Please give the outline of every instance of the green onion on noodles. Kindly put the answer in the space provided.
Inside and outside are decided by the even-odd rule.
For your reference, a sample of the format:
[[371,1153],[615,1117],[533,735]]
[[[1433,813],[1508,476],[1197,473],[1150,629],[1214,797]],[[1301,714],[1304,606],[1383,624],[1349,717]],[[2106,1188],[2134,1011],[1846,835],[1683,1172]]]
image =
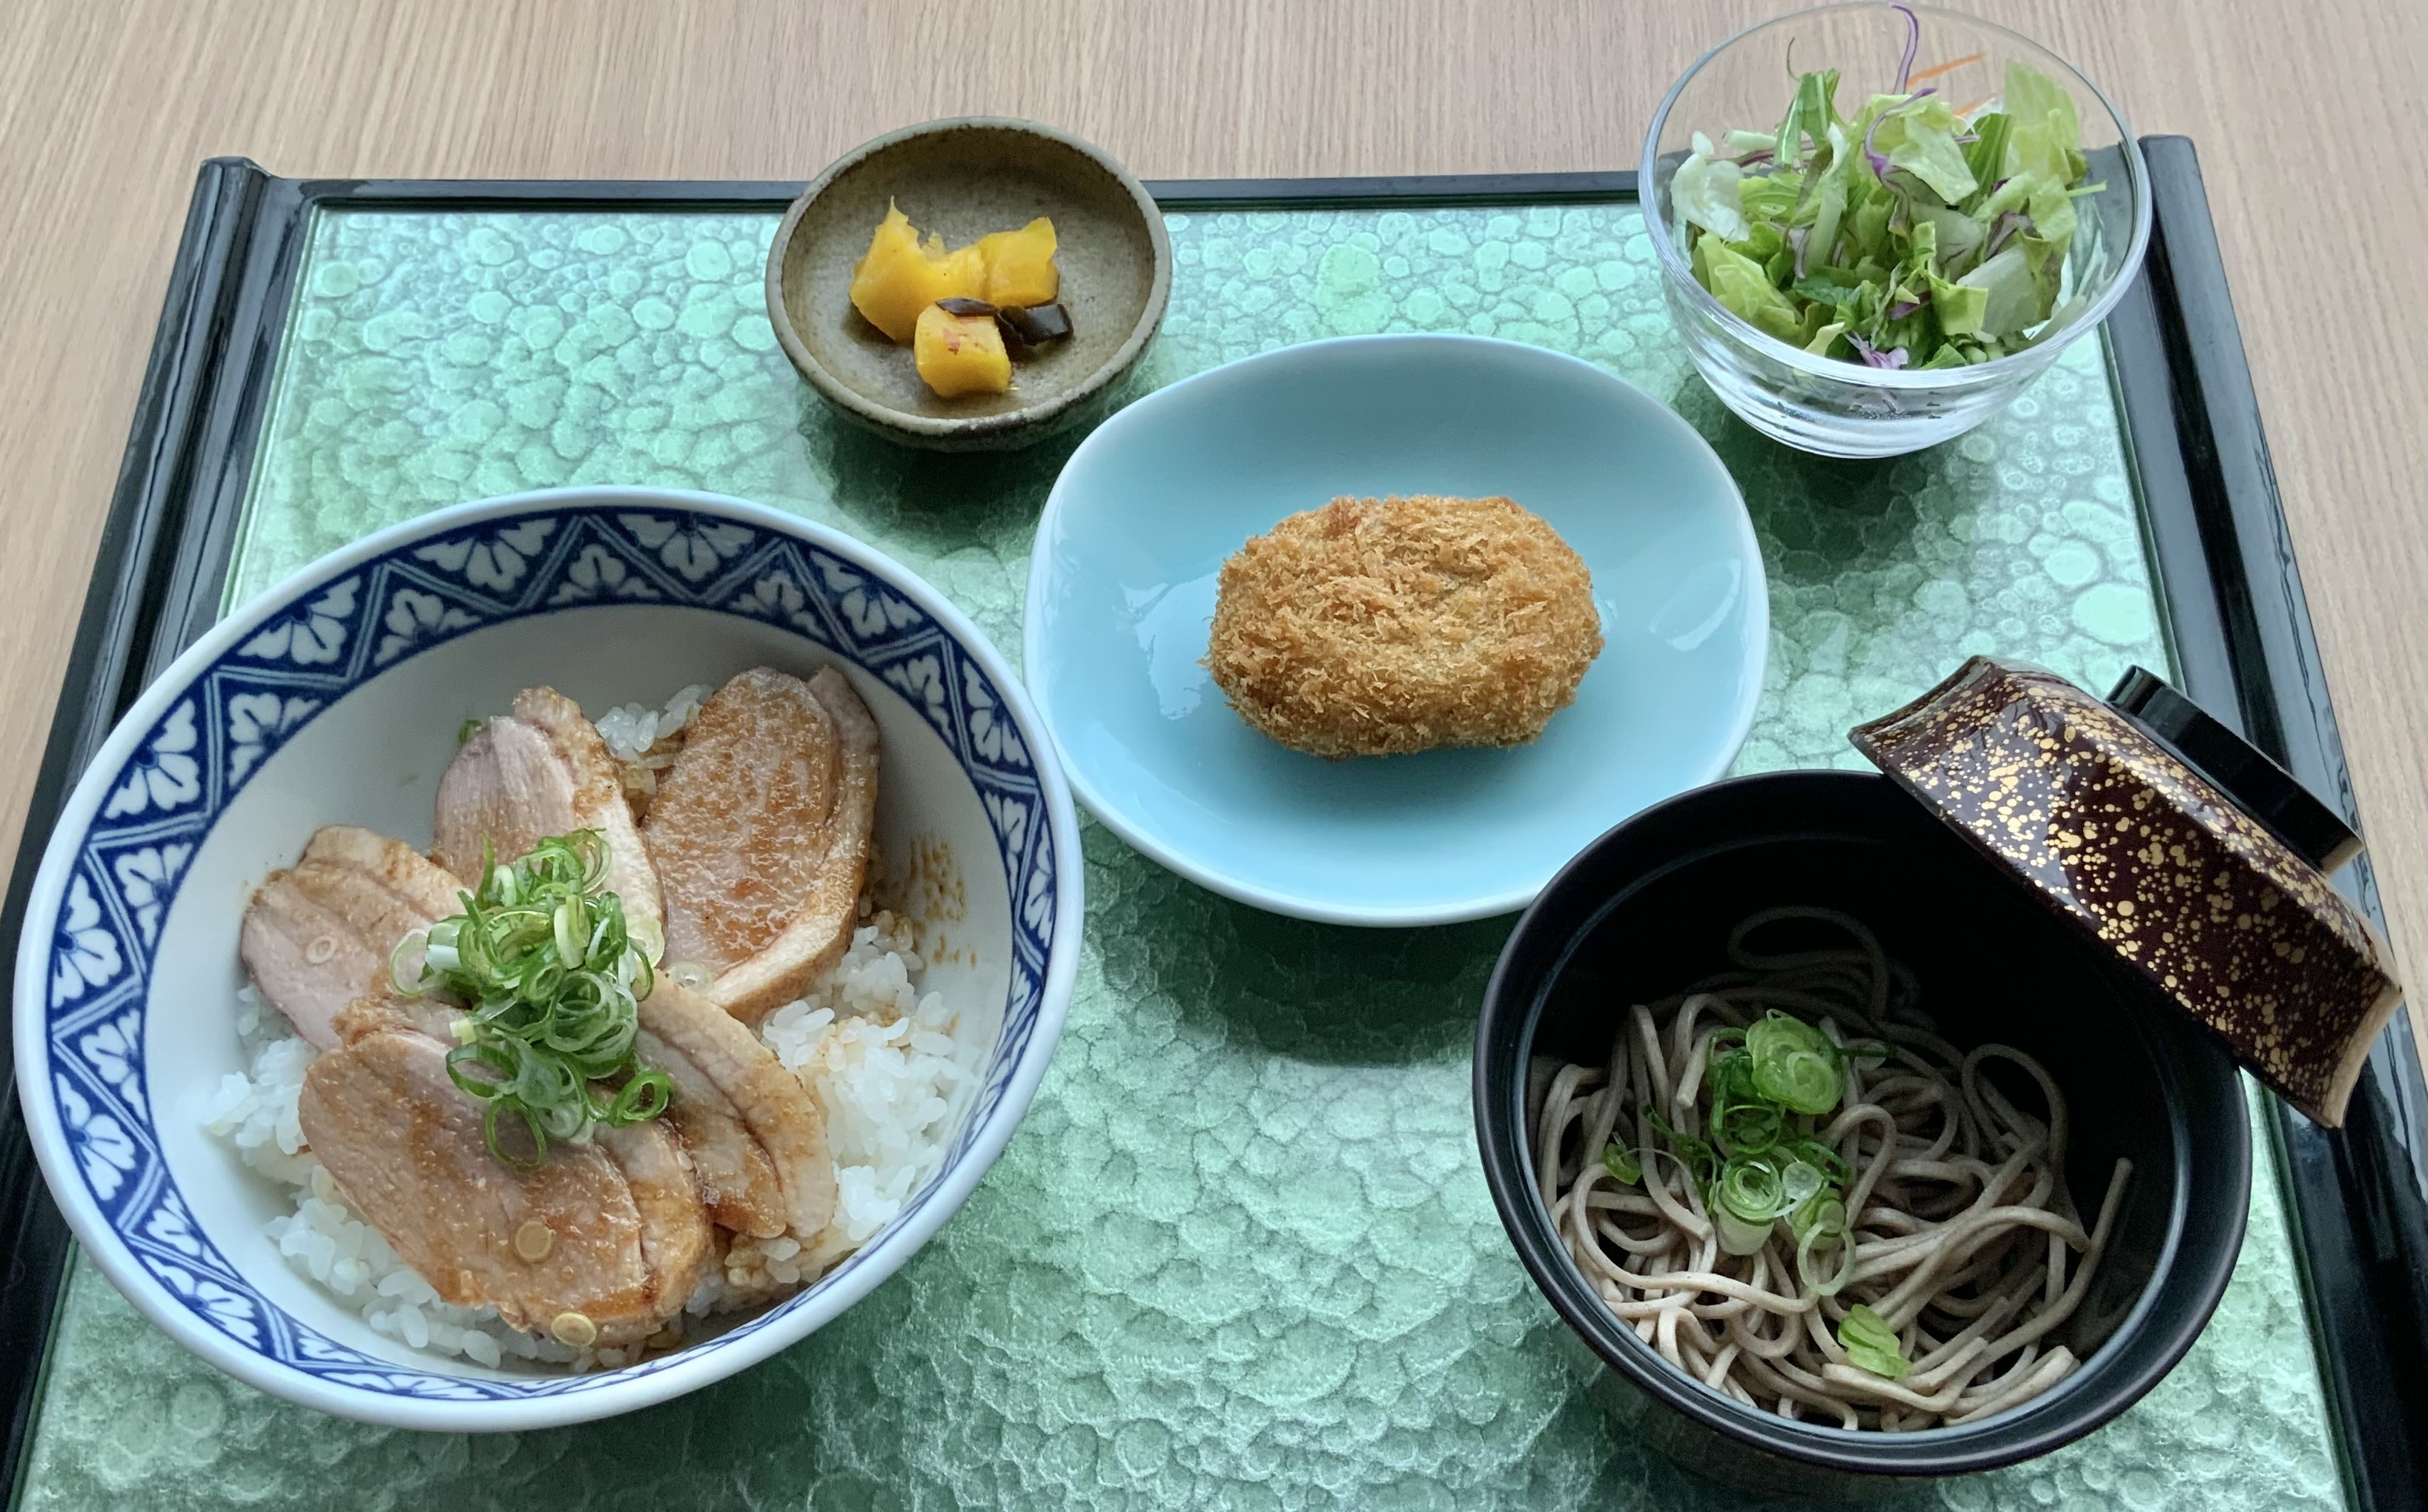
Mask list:
[[1634,1150],[1616,1143],[1605,1146],[1600,1162],[1612,1178],[1624,1185],[1634,1186],[1642,1180],[1640,1162]]
[[[595,1125],[618,1128],[656,1118],[667,1109],[674,1087],[664,1072],[642,1064],[635,1050],[639,1002],[654,986],[654,959],[664,949],[658,931],[627,920],[620,897],[605,888],[609,854],[602,832],[584,830],[544,839],[527,855],[506,866],[486,855],[479,887],[459,895],[465,911],[402,940],[389,960],[392,984],[407,996],[438,995],[465,1007],[446,1063],[450,1078],[466,1093],[483,1102],[487,1146],[500,1161],[528,1170],[546,1162],[551,1141],[586,1143]],[[500,1138],[503,1119],[518,1120],[530,1135],[531,1154],[513,1153]]]
[[[1799,1283],[1818,1296],[1834,1297],[1848,1278],[1854,1262],[1853,1245],[1846,1244],[1846,1205],[1826,1188],[1800,1203],[1791,1215],[1790,1224],[1797,1238],[1794,1264]],[[1833,1261],[1827,1272],[1815,1272],[1815,1256],[1825,1250]]]
[[2112,1235],[2131,1165],[2119,1160],[2101,1197],[2078,1204],[2067,1182],[2068,1107],[2057,1085],[2027,1053],[1996,1043],[1959,1049],[1924,1015],[1914,974],[1888,956],[1866,925],[1844,914],[1802,905],[1766,909],[1731,931],[1723,970],[1661,999],[1610,1004],[1610,1052],[1600,1065],[1546,1065],[1529,1097],[1536,1188],[1547,1216],[1581,1278],[1646,1345],[1704,1386],[1755,1410],[1862,1430],[1909,1431],[1972,1422],[2021,1406],[2073,1372],[2086,1340],[2068,1331]]
[[1856,1367],[1891,1381],[1900,1378],[1911,1369],[1911,1363],[1905,1356],[1897,1335],[1881,1317],[1869,1307],[1858,1304],[1849,1309],[1846,1317],[1838,1323],[1836,1333],[1839,1342]]
[[1746,1034],[1747,1054],[1750,1062],[1750,1080],[1756,1093],[1785,1110],[1812,1115],[1827,1114],[1836,1108],[1844,1092],[1844,1060],[1835,1045],[1812,1025],[1775,1009],[1747,1027]]

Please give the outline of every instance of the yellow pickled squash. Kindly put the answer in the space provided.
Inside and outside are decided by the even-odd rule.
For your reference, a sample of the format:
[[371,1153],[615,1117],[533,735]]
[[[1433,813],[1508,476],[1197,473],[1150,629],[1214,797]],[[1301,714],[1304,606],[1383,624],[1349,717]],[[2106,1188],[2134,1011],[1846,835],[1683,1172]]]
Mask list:
[[921,248],[918,234],[896,205],[890,203],[888,213],[875,232],[869,249],[856,267],[849,291],[851,301],[864,317],[897,344],[912,334],[920,310],[935,302],[937,275],[933,266]]
[[1019,231],[994,233],[982,237],[975,248],[983,255],[986,270],[984,300],[1002,307],[1024,307],[1054,303],[1058,296],[1058,269],[1054,261],[1058,245],[1052,219],[1040,217]]
[[952,398],[975,394],[1001,394],[1009,390],[1012,367],[995,319],[991,315],[957,316],[932,303],[917,316],[914,348],[916,368],[923,381],[940,397]]
[[948,252],[941,236],[931,234],[923,241],[903,212],[890,202],[888,213],[873,236],[870,247],[856,268],[849,291],[851,301],[865,318],[899,345],[912,342],[922,312],[943,298],[981,298],[988,279],[985,258],[975,246]]

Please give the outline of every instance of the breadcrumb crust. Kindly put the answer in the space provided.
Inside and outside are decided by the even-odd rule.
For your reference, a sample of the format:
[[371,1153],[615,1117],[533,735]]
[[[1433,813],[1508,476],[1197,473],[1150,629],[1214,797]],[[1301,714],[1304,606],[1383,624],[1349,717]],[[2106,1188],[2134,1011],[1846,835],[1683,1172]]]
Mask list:
[[1268,534],[1252,539],[1223,564],[1206,665],[1243,720],[1282,744],[1329,757],[1408,753],[1441,746],[1505,746],[1532,741],[1568,703],[1603,642],[1587,569],[1544,520],[1504,497],[1471,499],[1419,496],[1380,499],[1343,497],[1284,520]]

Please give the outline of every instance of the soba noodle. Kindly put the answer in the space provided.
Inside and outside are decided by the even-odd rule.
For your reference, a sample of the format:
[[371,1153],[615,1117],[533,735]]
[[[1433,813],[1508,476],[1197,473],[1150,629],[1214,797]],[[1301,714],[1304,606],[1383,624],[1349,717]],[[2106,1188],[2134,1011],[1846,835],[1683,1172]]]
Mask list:
[[[2079,1363],[2052,1335],[2075,1312],[2107,1247],[2131,1166],[2120,1159],[2088,1230],[2064,1178],[2069,1113],[2059,1090],[2031,1056],[1994,1043],[1963,1052],[1938,1035],[1918,1009],[1916,982],[1857,919],[1823,909],[1789,906],[1751,916],[1731,934],[1732,969],[1660,1001],[1630,1007],[1605,1065],[1561,1066],[1539,1095],[1535,1146],[1537,1189],[1572,1260],[1612,1311],[1679,1370],[1750,1406],[1849,1428],[1906,1431],[1969,1423],[2029,1401]],[[1844,1073],[1833,1111],[1784,1117],[1780,1159],[1803,1164],[1797,1208],[1748,1231],[1721,1192],[1716,1162],[1731,1152],[1727,1128],[1714,1128],[1714,1054],[1735,1058],[1744,1032],[1767,1017],[1771,1039],[1819,1032],[1813,1058]],[[1787,919],[1833,927],[1850,939],[1849,948],[1762,951],[1752,937]],[[1995,1061],[2036,1082],[2046,1116],[2017,1107],[1983,1072]],[[1813,1195],[1813,1171],[1835,1178],[1835,1185]]]

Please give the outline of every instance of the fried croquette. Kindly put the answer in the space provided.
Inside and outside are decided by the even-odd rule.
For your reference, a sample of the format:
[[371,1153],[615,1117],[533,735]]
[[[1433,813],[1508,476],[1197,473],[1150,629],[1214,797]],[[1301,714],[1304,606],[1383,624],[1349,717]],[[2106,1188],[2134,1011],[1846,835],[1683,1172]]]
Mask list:
[[1441,746],[1504,746],[1531,742],[1569,702],[1603,642],[1585,564],[1544,520],[1504,497],[1471,499],[1422,496],[1378,500],[1343,497],[1284,520],[1268,534],[1249,540],[1222,567],[1206,666],[1245,722],[1284,745],[1329,757],[1408,753]]

